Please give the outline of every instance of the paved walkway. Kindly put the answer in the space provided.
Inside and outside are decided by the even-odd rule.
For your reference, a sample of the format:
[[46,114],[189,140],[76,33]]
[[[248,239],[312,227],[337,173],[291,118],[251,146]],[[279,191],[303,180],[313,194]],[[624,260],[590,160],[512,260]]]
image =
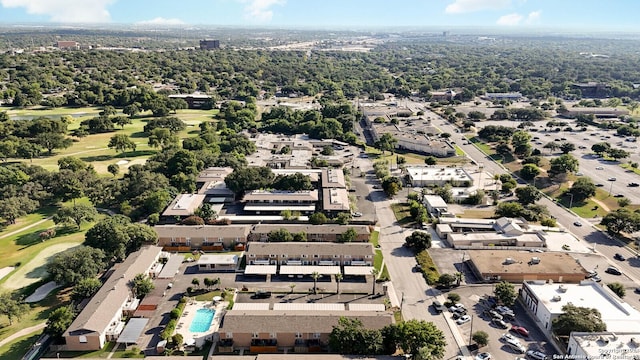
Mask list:
[[22,227],[21,228],[2,235],[1,234],[0,239],[8,237],[21,232],[27,229],[34,227],[43,223],[51,219],[53,217],[48,217],[46,218],[29,225]]
[[37,331],[43,330],[46,326],[46,322],[44,322],[30,327],[29,328],[25,328],[15,333],[0,341],[0,347],[1,347],[14,340],[23,336],[24,336],[28,335]]

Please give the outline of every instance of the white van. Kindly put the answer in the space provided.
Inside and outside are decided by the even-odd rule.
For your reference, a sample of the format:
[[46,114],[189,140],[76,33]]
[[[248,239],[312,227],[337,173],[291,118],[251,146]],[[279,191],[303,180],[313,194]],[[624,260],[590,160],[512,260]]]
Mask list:
[[506,343],[507,346],[514,351],[518,352],[519,353],[524,353],[528,350],[517,340],[513,341],[514,340],[507,340]]

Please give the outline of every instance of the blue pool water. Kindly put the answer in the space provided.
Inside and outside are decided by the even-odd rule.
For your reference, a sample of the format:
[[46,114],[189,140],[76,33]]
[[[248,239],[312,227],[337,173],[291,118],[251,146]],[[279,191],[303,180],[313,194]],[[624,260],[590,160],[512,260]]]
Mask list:
[[192,322],[189,328],[189,331],[194,333],[201,332],[205,332],[209,330],[212,321],[215,313],[215,311],[210,309],[202,308],[203,309],[198,309]]

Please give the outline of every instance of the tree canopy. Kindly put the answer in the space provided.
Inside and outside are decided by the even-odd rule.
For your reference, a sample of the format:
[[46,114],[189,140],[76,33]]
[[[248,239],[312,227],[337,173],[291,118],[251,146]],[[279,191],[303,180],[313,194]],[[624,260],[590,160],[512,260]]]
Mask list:
[[579,307],[571,304],[566,304],[562,309],[563,313],[556,318],[552,320],[552,330],[557,336],[568,337],[571,332],[601,332],[606,331],[606,324],[602,321],[600,312],[594,308]]

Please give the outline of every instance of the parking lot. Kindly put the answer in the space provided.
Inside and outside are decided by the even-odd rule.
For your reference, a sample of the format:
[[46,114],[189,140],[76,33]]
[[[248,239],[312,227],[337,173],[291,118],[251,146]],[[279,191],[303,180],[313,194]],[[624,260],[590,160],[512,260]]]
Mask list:
[[[511,349],[505,342],[499,339],[505,334],[509,333],[519,340],[526,350],[537,350],[549,355],[557,353],[556,351],[536,325],[532,317],[523,306],[517,302],[513,308],[516,317],[511,320],[504,318],[503,320],[509,328],[503,329],[491,323],[491,315],[487,316],[487,311],[492,309],[490,303],[484,300],[493,294],[493,286],[489,284],[480,284],[476,285],[463,285],[450,291],[452,293],[457,293],[461,298],[460,302],[467,310],[467,314],[471,316],[471,321],[457,326],[466,342],[472,343],[471,338],[472,334],[478,331],[485,331],[489,336],[489,344],[478,351],[491,353],[495,360],[512,360],[516,357],[525,355]],[[529,336],[525,337],[509,330],[514,325],[526,328],[529,332]],[[434,311],[433,307],[428,308],[432,316],[443,316],[453,319],[453,313],[445,310],[441,315]]]

